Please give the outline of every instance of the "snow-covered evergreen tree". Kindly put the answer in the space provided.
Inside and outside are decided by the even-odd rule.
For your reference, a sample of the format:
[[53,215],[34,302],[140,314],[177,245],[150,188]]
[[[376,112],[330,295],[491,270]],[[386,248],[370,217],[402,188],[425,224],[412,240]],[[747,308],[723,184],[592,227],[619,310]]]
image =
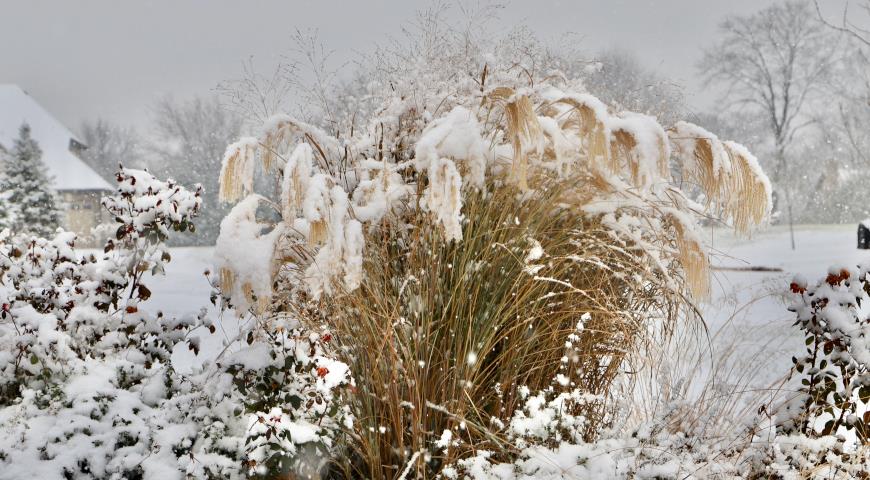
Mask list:
[[[9,192],[0,189],[0,231],[11,227],[12,219],[9,200]],[[0,144],[0,175],[5,170],[5,166],[9,164],[11,160],[11,154]]]
[[5,193],[5,202],[9,207],[6,214],[8,225],[14,233],[26,233],[49,238],[60,224],[60,213],[57,200],[50,184],[50,179],[41,158],[42,152],[37,143],[31,136],[30,126],[25,123],[20,127],[19,138],[15,140],[12,150],[5,160],[3,175],[0,179],[0,191]]

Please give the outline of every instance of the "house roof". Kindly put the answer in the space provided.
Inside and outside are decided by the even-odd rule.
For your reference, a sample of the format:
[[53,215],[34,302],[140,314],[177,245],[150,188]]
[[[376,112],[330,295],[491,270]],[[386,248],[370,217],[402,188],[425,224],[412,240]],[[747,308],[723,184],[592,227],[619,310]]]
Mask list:
[[27,123],[31,128],[31,135],[38,143],[43,153],[42,159],[52,179],[54,189],[59,191],[80,190],[113,190],[109,183],[70,150],[70,140],[83,143],[23,90],[18,85],[0,84],[0,145],[11,151],[14,140],[18,138],[20,125]]

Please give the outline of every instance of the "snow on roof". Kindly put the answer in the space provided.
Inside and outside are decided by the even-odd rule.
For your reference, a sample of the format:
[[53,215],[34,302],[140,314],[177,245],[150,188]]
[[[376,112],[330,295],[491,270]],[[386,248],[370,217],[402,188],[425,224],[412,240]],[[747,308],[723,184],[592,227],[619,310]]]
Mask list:
[[108,182],[104,179],[70,150],[70,140],[82,143],[72,133],[41,106],[29,95],[17,85],[0,84],[0,144],[8,150],[12,149],[14,140],[18,138],[20,126],[25,122],[30,125],[32,137],[37,141],[43,153],[42,160],[48,168],[48,172],[53,179],[53,187],[57,190],[113,190]]

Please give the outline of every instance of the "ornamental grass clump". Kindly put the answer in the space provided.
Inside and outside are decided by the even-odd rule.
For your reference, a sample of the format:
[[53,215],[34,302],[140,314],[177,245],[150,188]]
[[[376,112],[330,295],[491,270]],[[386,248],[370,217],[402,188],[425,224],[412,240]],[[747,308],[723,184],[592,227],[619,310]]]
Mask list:
[[[622,370],[641,363],[641,345],[667,338],[679,323],[694,317],[694,301],[709,295],[709,262],[706,248],[697,233],[697,219],[712,212],[741,230],[763,221],[769,210],[770,185],[749,152],[686,123],[666,129],[651,116],[613,110],[562,76],[515,76],[510,69],[484,65],[474,83],[447,74],[432,81],[430,93],[419,93],[417,80],[407,78],[390,86],[397,93],[362,127],[335,135],[283,115],[267,121],[255,144],[249,137],[228,148],[222,173],[221,198],[239,202],[223,224],[217,250],[223,295],[238,309],[263,319],[291,317],[310,328],[326,328],[334,337],[331,349],[349,367],[356,389],[344,397],[355,420],[329,466],[332,476],[383,478],[435,477],[447,466],[487,450],[492,460],[510,460],[517,452],[516,438],[504,430],[532,390],[573,389],[592,401],[573,402],[572,413],[583,420],[575,440],[592,441],[616,414],[611,385]],[[281,193],[273,201],[252,192],[252,164],[273,175]],[[703,189],[706,206],[693,201],[678,187],[677,178]],[[257,210],[268,209],[277,221],[267,221]]]

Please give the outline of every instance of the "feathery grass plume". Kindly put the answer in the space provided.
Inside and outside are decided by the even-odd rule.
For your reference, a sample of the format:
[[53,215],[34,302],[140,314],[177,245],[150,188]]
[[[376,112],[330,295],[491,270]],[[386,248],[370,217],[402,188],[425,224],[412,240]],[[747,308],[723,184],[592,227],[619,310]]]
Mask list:
[[323,243],[327,239],[328,235],[327,224],[326,220],[317,220],[309,224],[308,244],[313,247],[315,247]]
[[234,202],[253,191],[254,165],[259,143],[255,137],[245,137],[227,147],[223,161],[219,181],[219,197],[222,202]]
[[682,267],[687,285],[691,291],[694,298],[701,300],[708,299],[710,292],[710,267],[708,255],[703,244],[692,227],[692,220],[683,212],[672,209],[669,212],[669,219],[675,234],[675,241],[679,253],[677,258]]
[[284,166],[282,182],[281,195],[282,217],[290,219],[295,218],[298,210],[302,207],[305,191],[312,173],[312,149],[307,143],[300,143],[288,158]]
[[529,153],[540,155],[542,151],[543,132],[536,116],[534,106],[528,96],[508,87],[499,87],[492,90],[486,97],[493,103],[502,107],[505,119],[505,137],[510,140],[514,154],[511,170],[511,178],[523,191],[528,190]]
[[262,167],[264,171],[268,172],[272,169],[277,157],[283,156],[281,152],[287,151],[295,137],[297,130],[295,123],[291,118],[282,116],[276,116],[263,128],[260,137]]
[[328,238],[329,234],[328,230],[331,212],[334,203],[331,190],[335,183],[330,176],[323,174],[316,174],[309,179],[302,204],[303,217],[308,222],[308,243],[312,246],[323,244]]
[[236,276],[234,270],[227,266],[223,266],[219,268],[219,280],[222,291],[229,293],[235,291],[235,284]]
[[462,241],[462,230],[461,226],[462,216],[461,212],[462,206],[462,179],[458,172],[454,163],[450,159],[442,158],[429,165],[429,185],[426,190],[425,203],[425,208],[432,213],[443,228],[445,237],[451,240]]
[[610,133],[604,122],[608,116],[607,107],[595,97],[580,94],[561,98],[555,101],[554,104],[565,104],[571,107],[569,114],[563,121],[562,128],[568,131],[576,131],[583,140],[583,144],[586,161],[591,168],[602,168],[614,173],[618,172],[620,167],[618,158],[611,156],[611,144]]
[[741,233],[747,233],[753,225],[761,224],[769,213],[771,202],[772,189],[769,180],[760,167],[757,160],[743,145],[730,141],[725,141],[724,147],[730,157],[733,170],[730,187],[733,193],[729,203],[730,210],[733,220],[734,228]]
[[634,136],[629,131],[620,129],[611,132],[611,138],[610,149],[611,151],[610,158],[615,160],[622,158],[626,159],[630,172],[632,183],[637,184],[639,180],[638,175],[637,161],[633,159],[633,152],[637,144]]
[[258,313],[265,311],[273,294],[272,284],[279,266],[276,262],[278,241],[285,233],[282,224],[273,225],[258,218],[257,211],[261,204],[271,205],[271,202],[256,194],[251,194],[237,204],[221,222],[221,234],[218,238],[215,248],[215,261],[220,273],[221,291],[231,299],[238,310],[243,312],[254,306]]
[[612,162],[621,162],[620,171],[628,170],[633,185],[647,187],[658,181],[669,178],[669,170],[670,147],[666,133],[653,117],[630,112],[624,112],[618,116],[609,116],[606,124],[611,132],[611,156]]
[[464,184],[482,188],[484,184],[486,172],[486,159],[484,155],[485,146],[480,134],[480,125],[475,112],[460,106],[456,106],[445,115],[433,121],[424,128],[417,139],[413,149],[415,154],[413,162],[418,172],[425,171],[442,158],[446,158],[453,162],[465,180]]
[[732,177],[732,164],[724,146],[717,136],[699,126],[681,120],[668,130],[668,135],[683,174],[690,180],[696,182],[706,195],[707,207],[713,206],[720,209],[727,205],[729,196],[728,188]]
[[336,139],[319,128],[286,115],[278,114],[267,119],[262,129],[260,137],[261,154],[264,171],[268,172],[274,164],[276,158],[284,159],[293,142],[303,140],[309,144],[317,155],[322,166],[328,166],[342,155],[343,149]]
[[674,152],[681,165],[683,174],[701,187],[706,195],[708,207],[712,206],[731,219],[734,227],[740,234],[746,234],[755,225],[762,223],[769,212],[771,201],[771,189],[769,181],[753,155],[742,145],[729,141],[722,142],[713,134],[700,127],[687,122],[678,122],[669,131],[669,138],[674,147]]
[[412,192],[411,186],[407,185],[401,175],[396,172],[383,161],[378,167],[378,172],[373,178],[361,180],[353,194],[354,214],[357,219],[363,222],[377,223],[383,220],[385,216],[400,215],[402,211],[408,207],[406,199]]
[[551,115],[555,112],[549,111],[547,115],[539,115],[538,120],[543,133],[547,138],[542,155],[542,159],[552,162],[552,170],[556,172],[557,176],[564,178],[570,175],[574,168],[572,164],[574,155],[572,151],[574,147],[566,134],[559,125],[557,121]]

